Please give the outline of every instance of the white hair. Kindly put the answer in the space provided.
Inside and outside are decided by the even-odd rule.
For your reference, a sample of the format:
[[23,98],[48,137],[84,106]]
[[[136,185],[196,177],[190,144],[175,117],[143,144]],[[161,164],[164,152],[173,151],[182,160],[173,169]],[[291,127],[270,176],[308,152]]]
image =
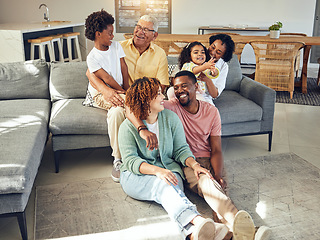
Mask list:
[[144,15],[139,19],[142,20],[143,20],[147,22],[151,22],[153,25],[153,29],[154,27],[155,32],[158,32],[158,20],[156,18],[149,15]]

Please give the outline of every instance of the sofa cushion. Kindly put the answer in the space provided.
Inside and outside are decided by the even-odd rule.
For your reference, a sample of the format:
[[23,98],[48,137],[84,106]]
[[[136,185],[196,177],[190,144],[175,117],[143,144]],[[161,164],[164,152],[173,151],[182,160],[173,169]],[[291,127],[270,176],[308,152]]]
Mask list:
[[51,63],[50,84],[50,89],[51,101],[54,102],[58,100],[64,99],[83,98],[86,96],[87,87],[89,82],[86,76],[87,66],[85,61],[81,62],[61,63]]
[[4,100],[0,101],[0,149],[0,194],[15,193],[23,193],[30,180],[33,182],[40,163],[44,147],[47,139],[48,129],[48,122],[50,111],[50,101],[45,99],[19,99],[17,100]]
[[240,84],[242,79],[242,73],[239,61],[237,55],[233,54],[233,55],[232,59],[228,62],[229,68],[228,74],[226,80],[226,84],[225,89],[228,90],[233,90],[239,92],[240,88]]
[[49,98],[49,69],[47,64],[44,60],[40,59],[41,60],[32,60],[24,62],[4,63],[0,63],[0,99],[4,100],[7,99],[17,99],[30,98],[34,99],[39,98]]
[[262,108],[258,105],[252,101],[242,96],[238,92],[228,90],[224,90],[218,98],[214,100],[214,104],[218,109],[221,116],[221,123],[223,124],[243,122],[256,121],[261,121],[262,117]]
[[83,106],[82,103],[85,100],[84,99],[70,99],[60,100],[53,103],[52,108],[49,126],[50,130],[53,135],[68,134],[107,134],[107,111],[101,109],[90,107]]

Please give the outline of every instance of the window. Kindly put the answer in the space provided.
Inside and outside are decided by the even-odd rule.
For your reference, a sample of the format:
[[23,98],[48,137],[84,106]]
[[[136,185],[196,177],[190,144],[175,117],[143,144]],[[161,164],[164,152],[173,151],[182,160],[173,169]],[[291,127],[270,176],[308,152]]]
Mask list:
[[171,33],[171,0],[115,0],[115,4],[116,28],[117,33],[133,33],[134,26],[139,21],[140,17],[147,14],[157,18],[159,23],[159,27],[158,32],[161,33]]

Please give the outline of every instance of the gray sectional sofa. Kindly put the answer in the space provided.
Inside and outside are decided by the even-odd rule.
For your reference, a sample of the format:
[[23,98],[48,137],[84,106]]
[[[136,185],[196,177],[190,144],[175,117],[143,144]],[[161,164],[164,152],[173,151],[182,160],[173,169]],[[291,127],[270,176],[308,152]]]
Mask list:
[[[85,98],[88,81],[85,75],[87,67],[83,61],[79,63],[55,63],[51,65],[50,86],[50,91],[51,99],[53,103],[49,126],[52,137],[53,148],[55,155],[56,172],[59,172],[59,164],[61,152],[65,150],[109,146],[109,141],[107,133],[106,114],[104,110],[87,107],[83,107],[81,103]],[[229,63],[229,72],[227,77],[226,88],[219,97],[214,102],[220,113],[222,124],[222,136],[225,137],[249,135],[262,134],[268,134],[269,138],[269,143],[268,150],[271,151],[273,122],[276,91],[269,88],[243,75],[241,69],[237,56],[235,54]],[[172,69],[176,63],[169,59],[169,69]]]
[[52,108],[49,126],[50,131],[52,134],[52,141],[55,159],[56,172],[59,172],[59,163],[61,152],[65,150],[103,147],[110,146],[109,142],[107,126],[107,112],[101,109],[90,107],[86,107],[81,104],[85,98],[88,84],[88,80],[85,74],[87,67],[86,62],[74,62],[70,63],[55,63],[51,64],[50,84],[50,92],[52,104]]
[[[59,63],[48,64],[40,60],[25,62],[0,64],[0,196],[0,216],[17,215],[23,239],[27,239],[27,235],[24,211],[29,198],[42,156],[49,131],[51,134],[55,160],[56,172],[59,172],[59,162],[63,151],[76,149],[105,147],[110,145],[108,136],[106,111],[81,105],[86,95],[88,80],[85,74],[87,67],[85,62]],[[236,54],[229,63],[229,72],[225,89],[215,103],[220,112],[222,123],[222,131],[223,137],[257,134],[269,134],[269,152],[271,147],[275,98],[275,91],[249,78],[242,75],[240,66]]]
[[253,80],[243,75],[241,69],[237,56],[235,54],[228,64],[229,64],[229,72],[227,77],[226,86],[224,90],[218,98],[214,100],[214,104],[219,110],[221,116],[222,128],[222,137],[228,137],[263,134],[268,134],[269,139],[268,150],[271,151],[274,113],[276,92],[268,87]]
[[27,231],[25,217],[25,210],[33,185],[42,157],[48,134],[48,125],[51,106],[48,83],[49,69],[45,61],[38,60],[19,63],[0,64],[0,165],[0,217],[17,216],[19,223],[21,234],[23,239],[27,239]]

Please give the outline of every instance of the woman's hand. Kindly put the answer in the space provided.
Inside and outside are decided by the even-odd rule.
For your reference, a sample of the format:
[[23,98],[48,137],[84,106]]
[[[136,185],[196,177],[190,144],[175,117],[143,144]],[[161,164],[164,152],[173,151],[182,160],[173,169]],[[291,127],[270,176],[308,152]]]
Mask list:
[[211,97],[215,98],[218,97],[219,93],[217,88],[214,84],[211,79],[202,72],[201,72],[199,76],[198,75],[198,80],[205,82],[208,89],[208,91]]
[[175,176],[173,172],[167,169],[161,168],[159,168],[156,173],[155,175],[159,178],[163,180],[169,185],[170,185],[171,182],[175,187],[178,183],[178,180],[176,176]]
[[213,180],[214,179],[209,170],[205,168],[201,167],[202,166],[198,163],[196,164],[194,164],[192,168],[194,171],[194,173],[197,178],[197,180],[199,180],[199,176],[201,173],[206,174],[209,178]]
[[212,82],[212,80],[202,72],[201,72],[198,77],[199,80],[204,82],[208,83]]

